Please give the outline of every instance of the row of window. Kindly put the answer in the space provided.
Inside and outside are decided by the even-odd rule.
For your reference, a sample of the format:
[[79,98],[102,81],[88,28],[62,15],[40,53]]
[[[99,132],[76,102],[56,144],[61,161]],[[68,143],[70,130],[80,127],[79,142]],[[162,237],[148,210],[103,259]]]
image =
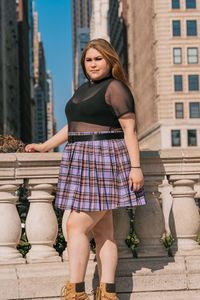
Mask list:
[[[189,118],[200,118],[200,102],[190,102],[189,105]],[[179,102],[175,103],[175,117],[178,119],[183,119],[184,117],[184,106],[183,102]]]
[[[195,75],[197,74],[193,75],[188,75],[188,91],[199,91],[199,75]],[[183,75],[174,75],[174,91],[176,92],[183,91]]]
[[[189,36],[197,36],[197,21],[195,20],[186,20],[186,35]],[[172,23],[172,34],[174,37],[181,36],[181,21],[179,20],[173,20]]]
[[[198,62],[198,48],[196,47],[191,47],[187,48],[187,63],[190,64],[197,64]],[[173,48],[173,63],[176,64],[181,64],[182,62],[182,48],[180,48],[176,47],[178,48]]]
[[[187,142],[188,146],[197,146],[197,130],[195,129],[190,129],[188,130],[187,131]],[[181,130],[171,130],[171,144],[174,148],[174,146],[178,147],[176,146],[181,146]]]
[[[186,0],[185,3],[186,10],[187,9],[195,9],[196,7],[196,0]],[[180,9],[180,0],[172,0],[172,9]]]

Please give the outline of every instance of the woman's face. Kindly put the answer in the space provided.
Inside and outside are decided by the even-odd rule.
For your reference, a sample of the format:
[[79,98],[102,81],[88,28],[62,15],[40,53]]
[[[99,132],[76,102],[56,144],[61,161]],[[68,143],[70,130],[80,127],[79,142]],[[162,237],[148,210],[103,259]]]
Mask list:
[[97,80],[101,79],[105,77],[110,73],[110,69],[111,69],[109,64],[105,59],[100,52],[93,48],[89,48],[86,53],[85,60],[85,66],[86,72],[91,80]]

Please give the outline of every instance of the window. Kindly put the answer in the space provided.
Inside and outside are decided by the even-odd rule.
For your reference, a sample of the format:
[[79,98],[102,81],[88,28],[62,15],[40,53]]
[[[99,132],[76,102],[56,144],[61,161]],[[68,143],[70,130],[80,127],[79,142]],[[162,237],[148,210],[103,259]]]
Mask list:
[[172,22],[173,32],[173,36],[181,36],[181,24],[179,20],[175,20],[173,21]]
[[184,118],[183,105],[183,103],[181,102],[177,102],[179,103],[175,103],[175,115],[177,119],[181,119]]
[[182,49],[180,48],[173,48],[173,60],[174,64],[181,64],[182,60]]
[[188,146],[197,146],[197,134],[195,129],[191,129],[187,131],[188,139]]
[[187,9],[191,9],[196,8],[196,0],[186,0],[186,7]]
[[179,9],[180,7],[180,0],[172,0],[172,9]]
[[198,48],[187,48],[187,52],[188,64],[194,64],[198,63]]
[[177,91],[182,91],[183,90],[182,81],[182,75],[174,75],[174,90]]
[[180,130],[171,130],[171,142],[172,146],[181,146],[181,143]]
[[188,87],[189,91],[198,91],[199,89],[199,75],[188,75]]
[[197,21],[195,20],[188,20],[186,21],[187,25],[187,36],[196,36],[197,34]]
[[189,103],[189,114],[190,118],[200,118],[200,102],[193,102]]

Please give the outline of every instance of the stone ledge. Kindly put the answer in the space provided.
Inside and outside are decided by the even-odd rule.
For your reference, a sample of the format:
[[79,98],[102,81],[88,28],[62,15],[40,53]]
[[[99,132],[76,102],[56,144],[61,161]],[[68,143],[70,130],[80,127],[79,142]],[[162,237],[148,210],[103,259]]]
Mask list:
[[[186,300],[190,299],[199,300],[200,286],[200,257],[174,257],[176,258],[124,259],[120,260],[118,268],[116,281],[117,285],[117,290],[120,299],[124,300],[128,299],[141,300],[175,300]],[[21,299],[28,300],[32,299],[37,300],[59,299],[60,291],[65,282],[68,277],[68,273],[67,262],[60,262],[58,263],[52,263],[17,265],[5,265],[0,267],[0,300],[14,300]],[[88,265],[86,281],[86,291],[91,294],[97,283],[96,272],[96,263],[91,260]]]

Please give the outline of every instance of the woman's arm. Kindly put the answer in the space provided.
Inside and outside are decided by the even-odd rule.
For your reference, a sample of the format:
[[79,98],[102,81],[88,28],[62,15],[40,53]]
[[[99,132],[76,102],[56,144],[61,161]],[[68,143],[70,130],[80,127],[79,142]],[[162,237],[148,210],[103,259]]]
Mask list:
[[[124,136],[125,142],[129,155],[132,167],[140,167],[140,159],[139,146],[136,131],[135,114],[131,113],[129,113],[125,115],[118,119],[122,128],[124,132]],[[135,191],[139,190],[144,184],[144,179],[143,174],[141,168],[131,168],[130,174],[129,177],[129,186]]]
[[49,139],[43,143],[39,144],[33,143],[26,146],[25,149],[26,152],[47,152],[54,148],[55,148],[60,145],[67,141],[68,137],[68,125],[66,125],[57,133]]

